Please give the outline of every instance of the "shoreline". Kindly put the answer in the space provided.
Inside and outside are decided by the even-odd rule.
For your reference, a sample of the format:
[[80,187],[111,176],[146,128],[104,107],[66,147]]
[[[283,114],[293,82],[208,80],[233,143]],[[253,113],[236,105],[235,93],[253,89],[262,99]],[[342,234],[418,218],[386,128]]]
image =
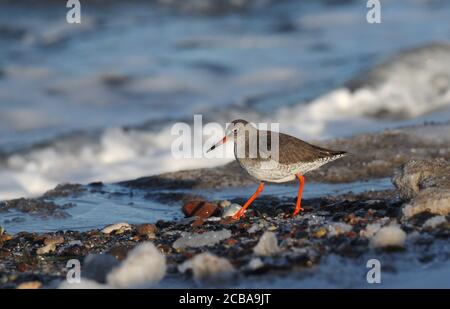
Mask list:
[[[450,198],[450,185],[448,179],[450,124],[426,124],[325,142],[323,146],[338,146],[353,153],[351,158],[338,161],[306,176],[311,183],[369,181],[383,177],[394,178],[392,188],[322,195],[303,199],[304,213],[295,218],[290,217],[295,205],[295,196],[277,195],[265,195],[256,200],[244,218],[237,222],[225,217],[228,209],[244,202],[247,197],[238,193],[228,200],[207,200],[197,192],[210,189],[219,190],[238,188],[254,183],[232,163],[221,167],[177,172],[142,178],[110,185],[99,183],[85,185],[71,184],[61,185],[38,198],[14,200],[0,203],[0,214],[12,212],[63,220],[71,209],[77,209],[76,201],[91,200],[91,208],[97,201],[92,196],[101,195],[106,202],[119,198],[122,203],[130,205],[155,201],[180,214],[181,204],[186,215],[187,204],[203,200],[203,208],[207,207],[208,211],[190,214],[188,218],[174,217],[153,221],[142,216],[142,224],[134,224],[113,222],[106,228],[90,228],[83,232],[71,230],[42,233],[22,232],[10,235],[6,229],[0,237],[0,286],[7,288],[21,287],[34,284],[39,287],[52,287],[75,288],[64,280],[67,272],[66,264],[69,259],[78,259],[85,270],[81,284],[90,287],[118,287],[117,281],[107,279],[109,274],[122,267],[139,267],[131,261],[136,250],[148,250],[149,259],[157,261],[163,259],[166,266],[163,279],[138,282],[131,276],[119,279],[126,283],[119,287],[170,287],[203,286],[211,280],[220,286],[235,287],[253,286],[260,280],[290,280],[297,285],[333,284],[333,275],[328,273],[330,265],[339,260],[339,264],[364,267],[363,262],[370,256],[378,256],[387,266],[389,275],[396,280],[414,274],[413,268],[449,262],[450,248],[441,242],[450,236],[450,228],[447,203]],[[357,281],[349,272],[344,276],[341,286],[369,287],[364,281]],[[89,270],[90,264],[101,263],[108,260],[101,276]],[[212,268],[204,274],[197,268],[205,263]],[[153,243],[156,250],[149,246],[139,249],[142,243]],[[229,278],[219,284],[215,281],[217,276]],[[399,258],[410,260],[402,266],[397,262]],[[69,200],[75,201],[75,205],[58,203]]]

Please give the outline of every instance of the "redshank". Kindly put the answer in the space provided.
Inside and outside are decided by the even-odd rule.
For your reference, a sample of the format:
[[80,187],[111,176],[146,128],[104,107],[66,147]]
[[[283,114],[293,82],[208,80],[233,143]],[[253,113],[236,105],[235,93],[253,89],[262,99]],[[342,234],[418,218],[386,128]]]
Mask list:
[[226,135],[217,143],[210,148],[208,152],[232,139],[234,140],[234,154],[239,164],[247,173],[260,182],[256,191],[251,197],[233,217],[236,220],[242,216],[247,208],[259,195],[263,190],[265,182],[280,183],[291,181],[298,177],[300,183],[298,193],[295,210],[293,216],[297,215],[302,211],[301,204],[302,194],[305,181],[304,176],[307,172],[314,170],[329,162],[333,161],[346,155],[346,151],[338,151],[327,149],[310,144],[295,137],[285,134],[271,131],[259,130],[244,119],[233,120],[226,130]]

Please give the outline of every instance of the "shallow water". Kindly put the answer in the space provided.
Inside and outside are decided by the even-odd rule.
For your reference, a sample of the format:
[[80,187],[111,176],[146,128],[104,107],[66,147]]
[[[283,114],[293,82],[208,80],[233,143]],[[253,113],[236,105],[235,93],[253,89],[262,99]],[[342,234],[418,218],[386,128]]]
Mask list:
[[[13,211],[6,213],[0,213],[0,224],[10,233],[16,233],[22,231],[45,232],[63,230],[74,230],[83,231],[96,228],[100,228],[115,222],[127,222],[131,224],[148,223],[153,223],[159,220],[167,220],[180,219],[184,217],[181,211],[181,206],[179,202],[165,203],[152,200],[145,196],[145,192],[138,190],[132,190],[116,185],[105,185],[101,191],[83,193],[79,196],[63,197],[56,198],[54,202],[59,205],[70,204],[75,205],[64,210],[70,215],[66,218],[55,218],[49,217],[45,218]],[[303,197],[307,199],[321,196],[342,194],[347,192],[360,193],[365,191],[390,189],[394,187],[389,179],[377,179],[372,181],[341,184],[332,184],[310,183],[305,186]],[[161,191],[160,193],[174,194],[183,193],[198,194],[209,200],[218,200],[250,197],[254,190],[252,186],[219,190],[181,190]],[[261,196],[266,195],[275,195],[279,197],[294,197],[297,193],[297,187],[284,185],[266,185],[265,189]]]

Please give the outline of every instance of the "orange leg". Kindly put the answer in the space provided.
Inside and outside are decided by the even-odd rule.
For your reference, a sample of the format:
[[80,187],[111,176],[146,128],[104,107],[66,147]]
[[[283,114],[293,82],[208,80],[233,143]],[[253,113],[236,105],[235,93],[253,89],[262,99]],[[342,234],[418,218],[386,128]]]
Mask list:
[[244,205],[233,217],[233,219],[238,220],[244,213],[246,209],[259,195],[263,190],[264,186],[264,184],[265,183],[261,182],[258,187],[256,191],[252,196]]
[[301,204],[302,195],[305,179],[304,181],[304,176],[300,174],[296,174],[296,175],[300,182],[300,184],[298,192],[298,197],[297,199],[295,211],[294,210],[293,216],[295,216],[299,214],[302,210],[305,210],[300,206]]

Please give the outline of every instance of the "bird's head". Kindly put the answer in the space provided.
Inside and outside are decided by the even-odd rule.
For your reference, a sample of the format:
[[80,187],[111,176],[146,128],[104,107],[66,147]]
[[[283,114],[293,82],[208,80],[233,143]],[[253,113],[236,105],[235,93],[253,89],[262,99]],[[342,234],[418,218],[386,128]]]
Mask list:
[[234,120],[228,125],[226,130],[225,135],[222,139],[207,150],[207,153],[213,150],[219,146],[226,143],[227,142],[231,139],[235,138],[238,134],[247,130],[251,127],[251,128],[255,128],[247,121],[242,119],[237,119],[235,120]]

